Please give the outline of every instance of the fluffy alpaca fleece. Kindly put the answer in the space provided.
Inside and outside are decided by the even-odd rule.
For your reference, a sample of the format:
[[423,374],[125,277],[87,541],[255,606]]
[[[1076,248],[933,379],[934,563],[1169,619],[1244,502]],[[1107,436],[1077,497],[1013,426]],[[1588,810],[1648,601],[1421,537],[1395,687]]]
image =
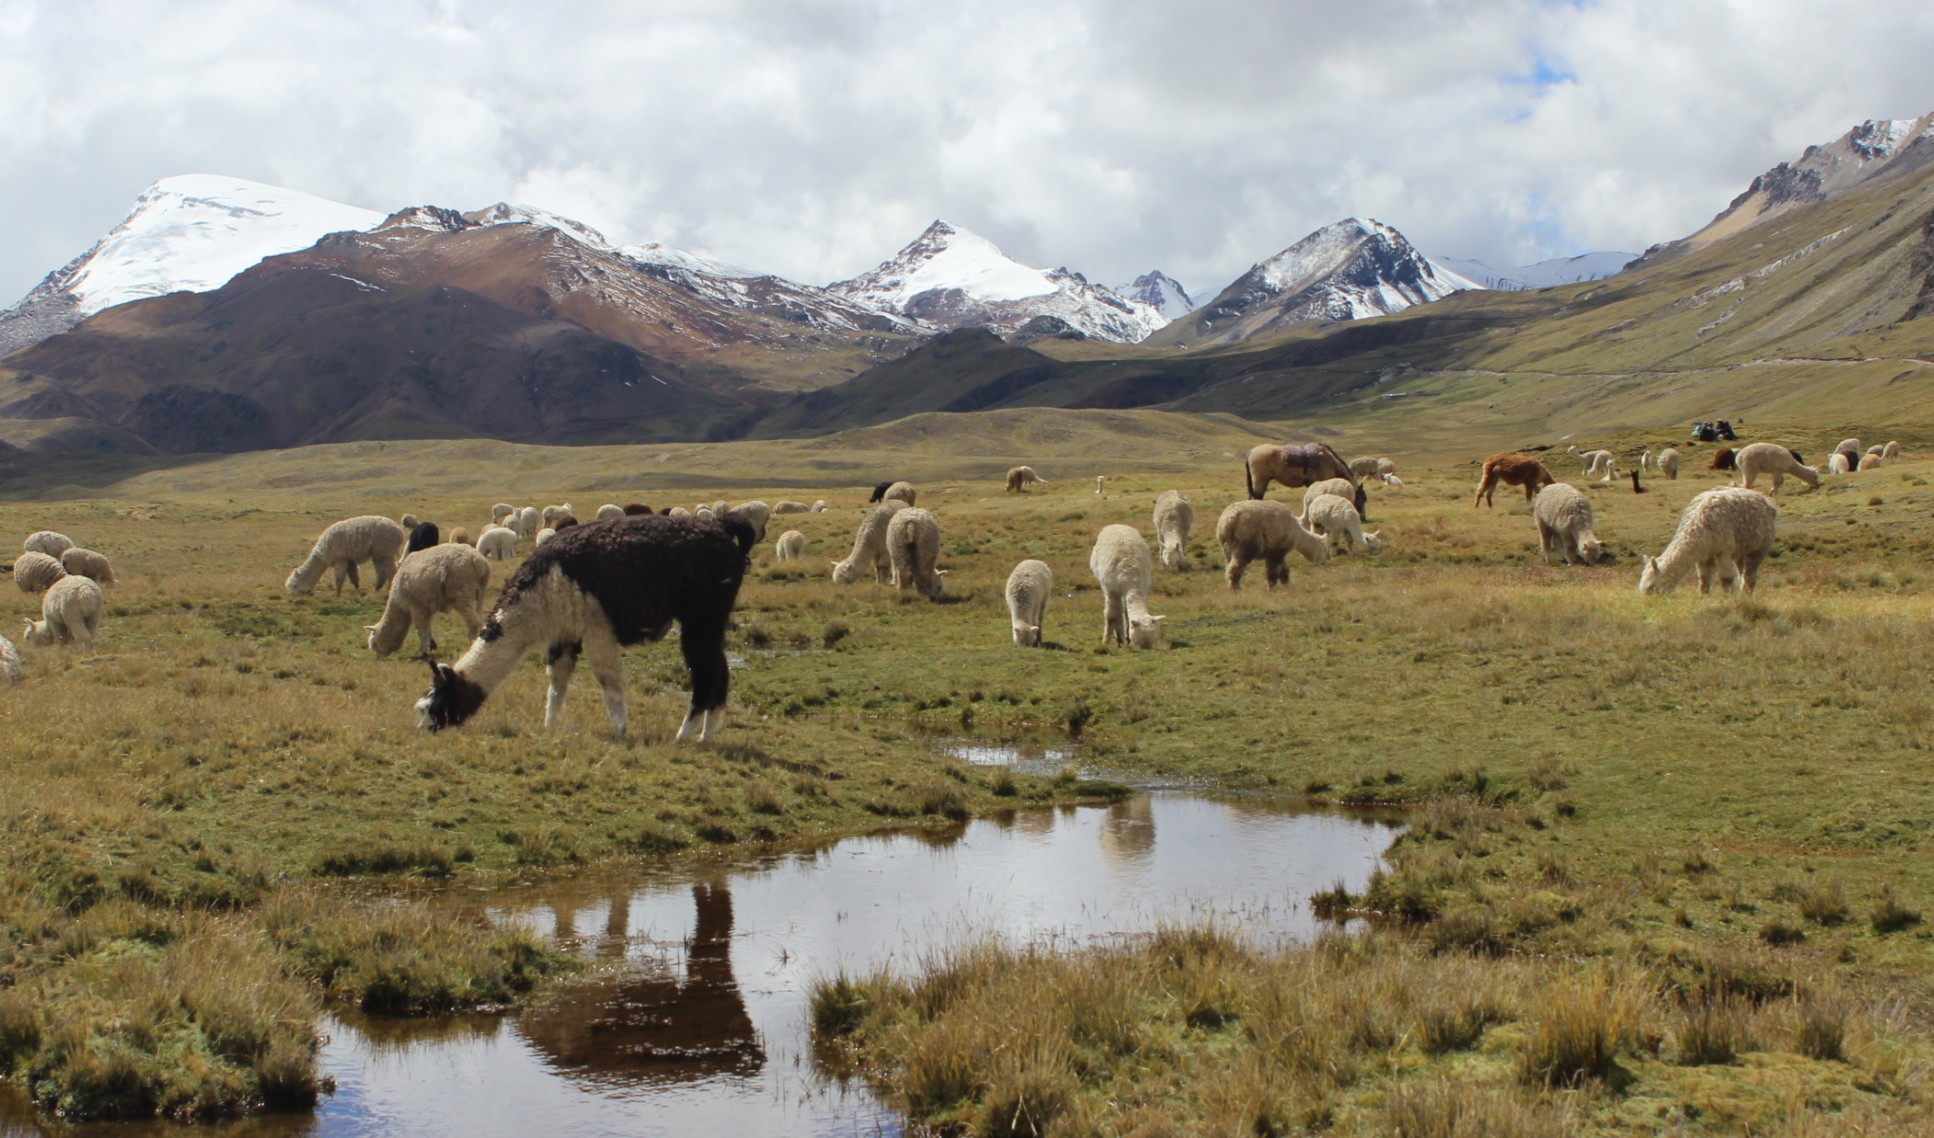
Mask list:
[[39,552],[58,559],[67,550],[76,544],[65,535],[54,531],[38,531],[29,535],[23,542],[23,551]]
[[1326,479],[1311,484],[1305,488],[1302,504],[1304,513],[1307,514],[1311,503],[1318,497],[1326,495],[1338,497],[1351,502],[1357,485],[1343,479]]
[[61,566],[67,574],[87,577],[103,585],[116,584],[116,577],[110,560],[99,552],[79,547],[73,547],[63,553],[60,558]]
[[1134,527],[1123,524],[1112,524],[1100,530],[1091,553],[1089,565],[1102,590],[1104,606],[1103,645],[1116,644],[1142,648],[1160,648],[1162,616],[1150,614],[1146,599],[1152,582],[1152,558],[1146,541]]
[[909,506],[893,513],[886,530],[885,541],[892,568],[893,581],[901,592],[913,591],[930,600],[939,599],[943,590],[942,576],[937,567],[941,537],[938,522],[929,511]]
[[601,504],[597,509],[594,520],[603,521],[626,516],[623,507],[613,503]]
[[1853,471],[1847,455],[1843,452],[1835,451],[1828,454],[1824,472],[1830,475],[1846,474]]
[[1380,531],[1365,532],[1362,527],[1362,520],[1353,506],[1345,499],[1331,495],[1320,495],[1312,500],[1302,520],[1305,527],[1313,532],[1324,535],[1332,548],[1347,553],[1354,546],[1361,546],[1367,553],[1375,554],[1381,551]]
[[488,527],[478,536],[476,547],[480,555],[493,560],[507,560],[515,555],[518,534],[515,531],[503,526],[492,525]]
[[292,572],[285,583],[286,590],[294,595],[311,595],[325,571],[332,571],[338,596],[345,579],[360,590],[356,565],[362,561],[371,561],[376,572],[375,589],[382,590],[393,573],[406,536],[402,526],[393,519],[373,514],[337,521],[322,532],[306,561]]
[[775,504],[772,509],[774,514],[798,514],[811,512],[811,508],[807,503],[789,500],[784,500]]
[[493,524],[502,525],[507,525],[505,518],[517,515],[518,509],[508,503],[496,503],[491,509]]
[[1847,438],[1837,444],[1835,450],[1848,455],[1850,469],[1857,469],[1860,457],[1864,452],[1860,440],[1856,438]]
[[803,532],[796,530],[788,530],[779,537],[775,545],[775,559],[781,561],[798,560],[802,555],[807,540]]
[[20,659],[14,645],[4,637],[0,635],[0,683],[15,684],[22,682],[23,673]]
[[1706,491],[1693,497],[1685,508],[1670,543],[1657,558],[1647,558],[1639,584],[1641,594],[1658,595],[1671,592],[1690,570],[1697,569],[1702,593],[1708,593],[1715,578],[1727,589],[1741,588],[1748,593],[1754,591],[1760,565],[1772,549],[1778,508],[1769,497],[1745,488],[1728,486]]
[[1158,499],[1153,512],[1153,523],[1158,542],[1160,560],[1168,570],[1178,572],[1184,569],[1187,541],[1195,519],[1191,502],[1178,491],[1171,489],[1163,493]]
[[1593,532],[1593,510],[1590,500],[1574,487],[1564,483],[1556,483],[1541,490],[1534,502],[1533,514],[1547,561],[1555,548],[1567,566],[1581,559],[1586,565],[1595,564],[1602,552],[1602,545]]
[[723,642],[754,537],[749,521],[731,515],[713,522],[651,515],[568,529],[537,550],[510,578],[475,640],[454,665],[431,664],[432,687],[416,706],[422,728],[436,730],[464,723],[513,672],[520,660],[534,648],[546,650],[550,683],[545,720],[547,728],[557,726],[578,657],[583,654],[603,689],[605,706],[613,732],[622,736],[629,722],[623,687],[622,647],[663,638],[675,620],[680,626],[680,647],[692,679],[692,701],[676,738],[706,741],[721,727],[730,676]]
[[409,533],[403,556],[407,558],[412,554],[435,547],[441,543],[441,533],[436,524],[431,522],[422,522],[408,527]]
[[916,505],[917,493],[916,489],[911,483],[904,481],[896,481],[886,488],[880,501],[893,500],[899,500],[909,506]]
[[1350,471],[1360,483],[1374,477],[1391,486],[1403,486],[1402,480],[1397,476],[1394,462],[1386,457],[1363,456],[1350,460]]
[[826,512],[828,508],[828,504],[824,499],[814,501],[809,512],[818,513]]
[[542,511],[541,518],[543,528],[559,528],[556,521],[567,516],[573,516],[575,512],[574,507],[568,503],[544,507]]
[[1030,466],[1023,465],[1010,468],[1006,475],[1006,492],[1025,493],[1030,485],[1046,483]]
[[516,515],[516,524],[510,527],[517,533],[520,538],[534,538],[539,531],[543,528],[538,509],[534,507],[527,506],[521,508]]
[[1013,641],[1018,648],[1041,647],[1046,606],[1052,591],[1052,570],[1044,561],[1030,559],[1019,562],[1010,574],[1005,586],[1005,598],[1009,609]]
[[1613,482],[1617,477],[1615,457],[1610,450],[1581,451],[1574,445],[1567,448],[1567,453],[1579,458],[1584,465],[1584,476],[1589,477],[1599,477],[1602,482]]
[[474,638],[483,624],[483,604],[491,570],[489,560],[467,545],[454,543],[426,549],[406,558],[393,580],[381,622],[364,627],[369,634],[367,647],[382,659],[399,649],[412,626],[417,630],[421,656],[428,659],[437,647],[430,628],[435,613],[453,611],[465,622],[469,635]]
[[68,574],[60,561],[54,557],[38,551],[29,551],[24,553],[14,562],[12,571],[15,584],[24,593],[33,594],[40,593]]
[[469,530],[463,527],[457,527],[450,532],[448,539],[451,544],[469,545],[473,543]]
[[1095,494],[1099,496],[1105,496],[1105,491],[1106,477],[1102,475],[1096,475]]
[[722,514],[727,512],[741,516],[753,525],[755,536],[755,544],[764,541],[768,524],[773,513],[772,507],[763,501],[751,500],[731,507],[729,511],[714,511]]
[[1656,462],[1658,470],[1672,480],[1677,480],[1681,454],[1674,448],[1666,448],[1659,453]]
[[1857,469],[1861,471],[1876,469],[1882,466],[1884,462],[1882,455],[1875,453],[1870,453],[1863,456],[1860,461]]
[[1737,471],[1736,452],[1733,448],[1720,448],[1714,455],[1706,468],[1711,471]]
[[42,621],[25,620],[24,642],[39,646],[73,642],[91,650],[98,633],[103,602],[102,590],[97,583],[87,577],[67,576],[55,582],[42,597]]
[[1313,564],[1326,564],[1330,556],[1327,542],[1304,528],[1288,505],[1282,502],[1237,500],[1223,510],[1217,521],[1216,535],[1225,559],[1225,574],[1231,591],[1236,591],[1248,564],[1257,559],[1265,560],[1268,585],[1287,584],[1291,575],[1285,559],[1294,550]]
[[1882,447],[1882,457],[1889,460],[1897,459],[1901,451],[1901,444],[1897,441],[1890,441]]
[[891,578],[891,559],[886,546],[887,529],[894,514],[906,508],[906,504],[896,499],[883,501],[864,516],[857,528],[852,549],[847,559],[833,562],[831,577],[834,585],[852,584],[867,566],[872,565],[878,583],[887,583]]
[[1772,443],[1753,443],[1735,451],[1734,460],[1741,478],[1740,486],[1750,489],[1758,476],[1769,475],[1773,483],[1769,494],[1777,494],[1786,476],[1791,475],[1816,488],[1819,484],[1819,474],[1814,468],[1803,465],[1788,448]]
[[[655,513],[647,503],[626,503],[621,510],[623,516],[634,516],[647,515]],[[690,516],[689,511],[685,511],[685,516]]]
[[1523,487],[1527,503],[1533,501],[1538,490],[1557,481],[1547,468],[1534,457],[1520,453],[1501,452],[1488,457],[1484,463],[1481,481],[1473,502],[1474,509],[1479,504],[1494,506],[1493,498],[1495,487],[1500,483]]

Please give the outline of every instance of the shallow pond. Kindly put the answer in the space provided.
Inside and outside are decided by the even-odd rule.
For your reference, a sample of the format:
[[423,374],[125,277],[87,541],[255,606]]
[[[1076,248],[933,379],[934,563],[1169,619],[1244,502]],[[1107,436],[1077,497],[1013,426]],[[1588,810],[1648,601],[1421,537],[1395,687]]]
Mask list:
[[939,947],[979,933],[1076,945],[1111,942],[1166,921],[1216,915],[1260,942],[1307,938],[1316,928],[1305,898],[1339,880],[1359,890],[1397,830],[1394,817],[1317,810],[1279,799],[1162,791],[1107,806],[1031,809],[936,830],[845,839],[822,847],[750,854],[701,866],[581,874],[485,891],[452,890],[442,902],[528,922],[609,965],[513,1014],[425,1021],[331,1020],[323,1061],[339,1088],[313,1112],[194,1127],[146,1123],[67,1126],[39,1118],[16,1096],[0,1105],[0,1133],[136,1136],[290,1136],[699,1135],[764,1136],[897,1134],[898,1118],[862,1090],[830,1086],[813,1072],[805,1023],[807,992],[815,977],[883,962],[911,968]]

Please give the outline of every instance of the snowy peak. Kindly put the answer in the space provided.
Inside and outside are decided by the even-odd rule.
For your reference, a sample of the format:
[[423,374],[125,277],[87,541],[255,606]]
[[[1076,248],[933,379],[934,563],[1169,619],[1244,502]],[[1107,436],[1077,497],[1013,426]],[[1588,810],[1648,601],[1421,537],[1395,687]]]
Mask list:
[[1614,275],[1639,255],[1632,253],[1613,251],[1599,251],[1512,267],[1498,268],[1480,260],[1437,257],[1432,259],[1436,266],[1462,277],[1478,288],[1508,291],[1521,291],[1601,279]]
[[1781,163],[1759,176],[1703,229],[1681,240],[1654,245],[1641,258],[1650,263],[1691,252],[1804,205],[1834,197],[1877,178],[1900,176],[1934,162],[1934,113],[1911,119],[1866,120],[1829,144],[1809,146],[1797,161]]
[[1207,304],[1163,332],[1157,341],[1180,346],[1232,343],[1315,321],[1357,319],[1385,315],[1479,286],[1424,257],[1397,229],[1372,219],[1349,218],[1313,232],[1281,252],[1255,265]]
[[1139,276],[1129,285],[1117,286],[1114,291],[1127,298],[1153,307],[1167,320],[1172,321],[1194,310],[1196,304],[1180,283],[1159,269]]
[[1158,309],[1087,281],[1082,275],[1065,268],[1046,270],[1026,266],[1011,258],[984,237],[937,219],[917,238],[872,271],[828,286],[829,291],[941,327],[986,326],[1011,335],[1036,317],[1047,316],[1065,322],[1071,334],[1127,343],[1138,342],[1166,322]]

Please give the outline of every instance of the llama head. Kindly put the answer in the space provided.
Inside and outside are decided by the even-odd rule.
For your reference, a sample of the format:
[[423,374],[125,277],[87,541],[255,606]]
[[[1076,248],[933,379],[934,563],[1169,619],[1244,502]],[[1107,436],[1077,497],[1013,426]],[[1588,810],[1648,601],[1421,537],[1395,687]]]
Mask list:
[[1042,629],[1040,625],[1030,624],[1016,620],[1013,625],[1013,638],[1017,647],[1027,648],[1040,646],[1042,638]]
[[378,633],[381,625],[372,624],[363,626],[368,635],[366,647],[371,651],[377,653],[379,657],[386,655],[378,646]]
[[1647,556],[1639,584],[1639,592],[1646,595],[1659,595],[1669,591],[1662,581],[1657,558]]
[[1602,542],[1593,535],[1582,539],[1577,543],[1580,554],[1587,565],[1595,564],[1602,555],[1603,549]]
[[1161,622],[1165,620],[1164,615],[1149,615],[1130,618],[1129,638],[1130,644],[1136,648],[1151,649],[1162,647],[1162,637]]
[[431,687],[415,706],[420,717],[419,727],[432,731],[459,725],[466,721],[480,708],[487,694],[481,686],[469,680],[454,669],[431,660],[428,664],[432,678]]
[[1366,551],[1372,554],[1379,553],[1383,546],[1379,531],[1365,532],[1363,538]]
[[304,581],[302,572],[299,568],[291,572],[285,583],[285,590],[292,595],[299,596],[313,595],[316,581]]

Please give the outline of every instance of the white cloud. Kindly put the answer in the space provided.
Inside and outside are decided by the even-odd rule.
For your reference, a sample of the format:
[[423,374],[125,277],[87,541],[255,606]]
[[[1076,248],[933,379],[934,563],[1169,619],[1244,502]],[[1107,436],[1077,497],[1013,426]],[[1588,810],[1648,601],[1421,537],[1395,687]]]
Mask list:
[[1431,250],[1510,263],[1598,248],[1636,249],[1695,230],[1760,171],[1866,119],[1934,111],[1934,9],[1892,0],[1848,6],[1803,0],[1536,2],[1532,0],[1362,0],[1354,5],[1236,0],[981,0],[939,6],[910,0],[720,0],[537,7],[508,0],[0,0],[0,206],[26,222],[0,250],[0,294],[16,295],[106,231],[143,187],[168,174],[203,170],[268,181],[379,210],[432,201],[468,209],[510,198],[576,217],[621,241],[659,240],[816,283],[852,274],[888,255],[937,215],[978,230],[1034,265],[1067,265],[1107,282],[1160,266],[1206,293],[1318,226],[1355,213],[1380,217]]

